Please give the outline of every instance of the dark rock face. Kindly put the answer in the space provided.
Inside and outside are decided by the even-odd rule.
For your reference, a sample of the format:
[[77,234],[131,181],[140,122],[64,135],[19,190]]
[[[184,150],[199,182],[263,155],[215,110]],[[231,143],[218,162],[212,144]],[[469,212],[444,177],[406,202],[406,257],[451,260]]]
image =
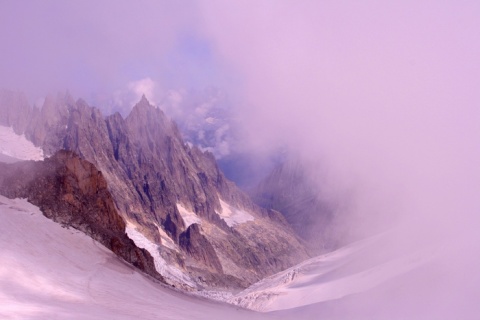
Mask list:
[[156,272],[153,259],[146,250],[138,248],[135,244],[125,233],[125,222],[117,211],[112,197],[107,187],[107,183],[101,172],[92,164],[80,158],[72,152],[66,151],[59,151],[52,157],[40,162],[28,161],[11,164],[0,163],[0,193],[10,198],[27,198],[29,202],[39,207],[45,216],[63,225],[73,227],[83,232],[104,245],[117,255],[146,273],[159,280],[163,280],[162,276]]
[[213,247],[207,239],[201,232],[201,228],[198,224],[194,223],[187,228],[184,232],[180,234],[179,241],[180,246],[193,257],[197,260],[200,261],[208,267],[213,271],[218,273],[222,273],[222,267]]
[[[30,109],[29,125],[24,133],[28,139],[44,149],[47,153],[63,149],[70,150],[92,163],[102,172],[120,214],[129,222],[135,225],[147,238],[160,245],[162,241],[159,229],[166,233],[182,251],[174,254],[179,263],[193,279],[207,278],[218,285],[244,287],[266,276],[282,270],[307,258],[306,250],[283,217],[275,211],[261,208],[231,182],[227,180],[219,169],[212,154],[185,144],[176,125],[159,109],[151,105],[144,97],[133,108],[126,119],[117,113],[105,118],[98,109],[88,106],[82,99],[75,102],[67,95],[47,100],[42,110]],[[221,200],[238,209],[250,213],[255,221],[229,227],[219,214],[222,210]],[[202,220],[202,232],[194,227],[188,228],[178,208],[179,203]],[[0,113],[0,124],[16,127],[18,122],[12,122]],[[13,110],[16,106],[6,105],[4,109]]]

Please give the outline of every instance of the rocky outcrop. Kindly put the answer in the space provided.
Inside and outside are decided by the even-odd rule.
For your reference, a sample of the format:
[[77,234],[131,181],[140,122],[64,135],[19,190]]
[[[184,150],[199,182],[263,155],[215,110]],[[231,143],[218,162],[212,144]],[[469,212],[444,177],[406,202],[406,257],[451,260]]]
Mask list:
[[112,197],[107,187],[107,183],[101,172],[92,164],[80,158],[71,151],[59,151],[52,157],[40,162],[28,161],[11,164],[0,163],[0,193],[10,198],[27,198],[29,202],[39,207],[45,216],[65,226],[73,227],[85,233],[105,246],[117,255],[146,273],[159,280],[163,280],[162,276],[155,270],[154,262],[151,256],[146,250],[138,248],[135,244],[125,233],[125,222],[118,213]]
[[[82,99],[75,102],[67,95],[61,95],[54,99],[47,99],[42,109],[30,112],[29,126],[23,134],[48,153],[54,150],[68,149],[92,163],[102,172],[120,214],[152,241],[159,245],[164,241],[172,241],[179,251],[160,245],[160,252],[168,262],[167,255],[180,261],[179,265],[195,281],[208,278],[209,282],[224,286],[244,287],[268,275],[273,274],[309,257],[302,243],[290,228],[280,213],[258,206],[244,193],[224,177],[211,153],[205,152],[184,142],[176,125],[159,109],[151,105],[144,96],[133,108],[125,119],[119,113],[104,117],[98,109],[88,106]],[[253,220],[241,224],[229,226],[220,215],[224,209],[221,201],[252,216]],[[187,224],[179,209],[179,205],[189,211],[200,220],[202,232],[193,227],[188,231]],[[10,122],[0,114],[0,121],[10,126],[16,126],[15,122]],[[200,241],[206,249],[202,251],[196,241]],[[15,106],[6,106],[10,110]]]
[[217,255],[212,245],[202,233],[201,228],[198,224],[194,223],[187,228],[184,232],[180,234],[179,241],[180,246],[194,258],[198,261],[200,261],[205,265],[210,268],[211,271],[219,273],[222,273],[222,267]]

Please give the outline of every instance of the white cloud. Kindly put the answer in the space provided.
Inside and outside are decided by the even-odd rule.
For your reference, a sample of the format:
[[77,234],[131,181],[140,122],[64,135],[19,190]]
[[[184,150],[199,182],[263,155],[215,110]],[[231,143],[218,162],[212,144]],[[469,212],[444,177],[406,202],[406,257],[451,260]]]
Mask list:
[[138,102],[142,96],[143,95],[145,95],[148,100],[153,104],[156,100],[155,91],[157,88],[157,84],[149,77],[147,77],[142,79],[128,83],[127,87],[134,95],[134,103]]

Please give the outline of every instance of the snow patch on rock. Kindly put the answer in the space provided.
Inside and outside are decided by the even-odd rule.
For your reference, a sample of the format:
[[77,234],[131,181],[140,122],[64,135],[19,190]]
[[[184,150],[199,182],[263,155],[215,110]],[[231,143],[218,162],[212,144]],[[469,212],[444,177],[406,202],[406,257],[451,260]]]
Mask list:
[[188,228],[191,224],[198,223],[196,224],[201,224],[201,219],[193,212],[185,208],[182,204],[178,203],[177,204],[177,208],[184,221],[186,228]]
[[220,199],[221,208],[222,208],[220,212],[216,213],[226,222],[229,227],[232,227],[238,224],[246,223],[246,222],[255,220],[254,219],[254,217],[245,211],[239,209],[232,206]]
[[44,158],[43,150],[37,147],[23,135],[17,135],[11,127],[0,126],[0,154],[2,154],[16,159],[23,160],[43,160]]

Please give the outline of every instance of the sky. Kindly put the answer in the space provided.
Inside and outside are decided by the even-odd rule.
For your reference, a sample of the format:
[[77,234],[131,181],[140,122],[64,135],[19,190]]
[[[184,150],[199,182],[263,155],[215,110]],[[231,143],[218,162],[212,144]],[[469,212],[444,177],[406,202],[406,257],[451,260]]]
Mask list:
[[32,101],[52,91],[66,90],[108,110],[108,104],[130,107],[142,93],[157,104],[173,90],[218,86],[228,94],[231,111],[243,127],[243,148],[260,155],[269,153],[280,145],[287,145],[291,152],[322,163],[321,185],[330,198],[341,201],[348,195],[348,209],[361,217],[367,230],[381,221],[400,216],[403,223],[410,225],[411,235],[418,237],[420,243],[427,239],[458,239],[459,254],[456,272],[464,269],[477,238],[474,226],[479,225],[480,164],[480,63],[480,1],[307,1],[25,1],[7,1],[0,2],[0,87],[25,91]]

